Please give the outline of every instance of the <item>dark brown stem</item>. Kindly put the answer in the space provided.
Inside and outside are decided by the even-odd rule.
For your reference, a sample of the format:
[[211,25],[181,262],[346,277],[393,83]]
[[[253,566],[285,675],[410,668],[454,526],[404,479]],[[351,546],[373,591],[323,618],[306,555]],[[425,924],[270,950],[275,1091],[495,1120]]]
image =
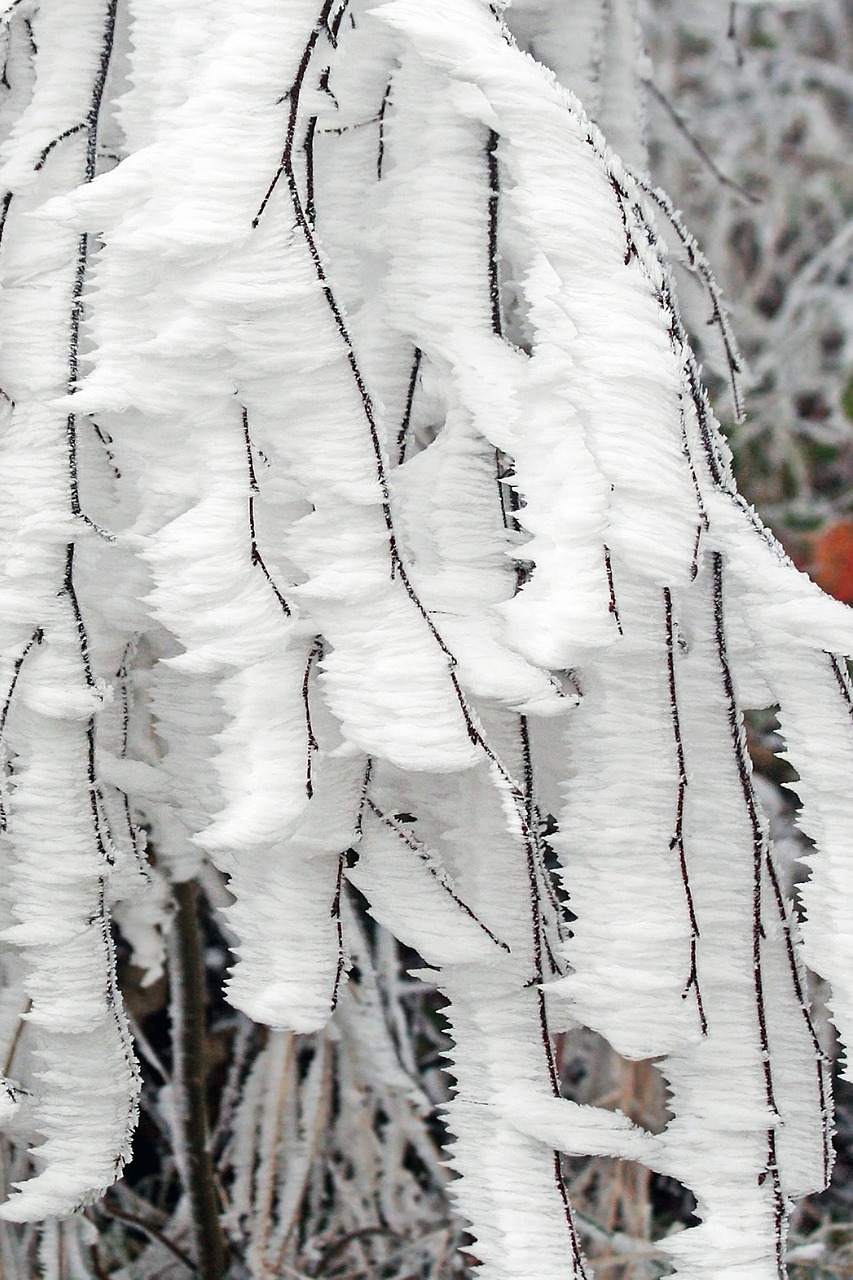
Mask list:
[[170,1006],[173,1047],[173,1084],[176,1096],[176,1122],[179,1132],[180,1169],[190,1204],[191,1227],[198,1272],[205,1280],[223,1280],[226,1268],[226,1244],[219,1216],[219,1206],[208,1140],[204,1053],[205,1025],[205,992],[202,950],[196,903],[197,888],[191,881],[174,885],[176,912],[173,929],[170,963]]

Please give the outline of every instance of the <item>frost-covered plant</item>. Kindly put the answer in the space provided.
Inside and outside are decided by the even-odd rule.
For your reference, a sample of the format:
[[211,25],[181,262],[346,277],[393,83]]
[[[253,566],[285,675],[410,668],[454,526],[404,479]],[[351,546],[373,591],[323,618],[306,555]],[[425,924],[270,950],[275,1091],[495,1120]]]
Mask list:
[[[556,1280],[588,1274],[560,1155],[622,1158],[678,1180],[695,1194],[701,1223],[663,1242],[681,1277],[780,1276],[789,1200],[825,1184],[830,1163],[827,1067],[810,1020],[799,935],[752,782],[742,712],[776,705],[816,856],[807,890],[806,958],[833,986],[832,1017],[850,1040],[853,933],[844,888],[849,862],[853,703],[843,656],[853,653],[850,613],[799,575],[742,499],[678,312],[654,225],[671,210],[646,179],[630,106],[638,89],[631,10],[616,3],[593,32],[580,6],[565,86],[517,45],[498,8],[478,0],[191,0],[15,0],[7,4],[0,310],[2,614],[4,1109],[17,1188],[0,1211],[11,1222],[50,1221],[40,1240],[45,1273],[151,1275],[196,1259],[202,1275],[332,1274],[349,1246],[380,1236],[385,1253],[361,1255],[367,1274],[450,1276],[464,1270],[428,1114],[440,1096],[418,1041],[436,1037],[434,1005],[407,1009],[411,965],[445,1003],[453,1202],[471,1229],[468,1256],[488,1280]],[[183,1193],[140,1212],[127,1197],[105,1210],[152,1236],[152,1248],[107,1259],[82,1209],[116,1179],[129,1155],[140,1085],[116,974],[113,922],[152,983],[168,958],[175,1051],[169,1065],[138,1037],[162,1084],[148,1120],[163,1127]],[[553,1037],[571,1027],[595,1032],[626,1059],[655,1064],[668,1088],[672,1120],[657,1134],[622,1113],[564,1098]],[[239,1011],[215,1132],[205,1135],[200,885],[234,951],[226,994]],[[689,237],[683,245],[705,282],[735,380],[738,358],[703,258]],[[571,91],[596,60],[604,67],[591,118]],[[6,1236],[10,1273],[27,1274],[31,1236]]]
[[[733,320],[748,365],[750,415],[733,437],[742,476],[776,527],[818,523],[850,507],[851,405],[844,398],[853,373],[853,310],[849,298],[853,263],[853,184],[849,162],[849,140],[853,116],[853,20],[850,0],[824,0],[803,6],[739,6],[729,15],[723,6],[654,0],[645,28],[650,42],[648,113],[652,171],[686,215],[731,303]],[[723,390],[718,345],[705,341],[707,305],[689,308],[706,363],[715,370],[714,386]],[[732,415],[731,398],[721,396],[725,412]]]

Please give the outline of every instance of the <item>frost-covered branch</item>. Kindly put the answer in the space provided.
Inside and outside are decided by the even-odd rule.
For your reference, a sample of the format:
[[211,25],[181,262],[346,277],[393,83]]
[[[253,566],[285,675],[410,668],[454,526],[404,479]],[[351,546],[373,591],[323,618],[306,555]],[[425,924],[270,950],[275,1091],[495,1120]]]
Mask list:
[[[741,496],[680,307],[665,240],[670,237],[702,288],[739,415],[741,361],[711,269],[671,203],[644,174],[634,16],[629,4],[519,2],[507,14],[481,0],[191,1],[156,7],[133,0],[48,0],[8,11],[0,313],[2,626],[3,969],[11,995],[0,1007],[0,1046],[16,1045],[1,1117],[32,1150],[37,1170],[1,1211],[23,1221],[71,1213],[114,1181],[126,1157],[140,1087],[116,980],[114,918],[131,962],[156,983],[170,927],[174,1071],[147,1113],[179,1135],[175,1220],[133,1265],[175,1265],[193,1249],[200,1272],[217,1277],[238,1257],[258,1277],[353,1257],[368,1272],[375,1248],[400,1249],[440,1274],[424,1211],[452,1195],[483,1280],[568,1280],[588,1274],[561,1156],[607,1156],[676,1179],[696,1196],[700,1223],[661,1244],[685,1280],[780,1276],[789,1201],[826,1183],[831,1106],[826,1064],[811,1018],[801,951],[833,988],[829,1006],[845,1043],[853,1033],[848,875],[853,704],[844,659],[853,652],[851,615],[800,575]],[[776,706],[816,850],[803,943],[751,777],[744,713]],[[564,1098],[557,1034],[593,1033],[626,1060],[655,1064],[670,1093],[672,1118],[658,1134],[627,1113]],[[213,1138],[206,1135],[201,947],[193,903],[203,889],[231,951],[225,993],[240,1014],[234,1053]],[[451,1186],[426,1118],[439,1097],[419,1076],[414,1043],[433,1040],[450,1076]],[[404,971],[413,964],[449,1026],[450,1044],[408,1008]]]

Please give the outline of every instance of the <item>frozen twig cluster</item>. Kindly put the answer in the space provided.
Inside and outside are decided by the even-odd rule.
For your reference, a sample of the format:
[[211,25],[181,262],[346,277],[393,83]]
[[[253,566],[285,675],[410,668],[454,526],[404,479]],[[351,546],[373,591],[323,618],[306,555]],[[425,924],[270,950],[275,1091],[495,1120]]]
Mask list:
[[[849,612],[799,575],[741,498],[675,302],[655,223],[672,223],[705,286],[736,395],[740,362],[705,261],[663,197],[618,158],[574,95],[517,44],[497,8],[477,0],[181,0],[22,0],[6,8],[0,386],[3,818],[4,1118],[17,1143],[35,1142],[35,1170],[0,1211],[17,1222],[68,1214],[99,1197],[127,1161],[140,1086],[115,974],[111,919],[152,981],[160,974],[175,885],[181,918],[196,879],[218,897],[234,953],[228,999],[272,1033],[253,1059],[237,1054],[199,1185],[189,1168],[199,1059],[178,1057],[166,1096],[198,1252],[211,1275],[228,1264],[209,1227],[215,1159],[226,1228],[254,1276],[278,1274],[308,1205],[319,1223],[334,1198],[353,1224],[345,1238],[405,1240],[441,1174],[419,1118],[431,1103],[413,1087],[405,1020],[380,989],[408,947],[443,998],[451,1037],[453,1195],[487,1280],[565,1280],[587,1274],[560,1154],[626,1158],[677,1179],[695,1193],[702,1223],[665,1242],[680,1277],[781,1276],[789,1199],[824,1185],[830,1167],[828,1071],[811,1023],[798,931],[753,788],[742,711],[776,705],[817,854],[807,891],[807,959],[833,985],[832,1012],[842,1037],[853,1032],[853,936],[844,884],[849,871],[853,721],[844,656],[853,653]],[[616,1112],[562,1098],[552,1036],[569,1027],[590,1028],[627,1059],[655,1060],[669,1087],[672,1121],[657,1135]],[[637,90],[630,8],[616,4],[600,32],[606,92],[594,113],[634,164],[629,106]],[[356,1203],[363,1176],[375,1191],[380,1223],[367,1227]],[[357,1124],[359,1091],[372,1102],[377,1147]],[[327,1274],[341,1238],[315,1250],[315,1274]]]
[[[651,157],[656,178],[680,202],[731,302],[734,322],[750,369],[750,418],[735,435],[736,448],[752,478],[753,490],[775,522],[817,522],[849,508],[851,423],[843,401],[853,362],[853,310],[850,304],[853,192],[849,162],[849,140],[853,109],[850,0],[825,0],[809,6],[737,6],[731,24],[723,6],[663,0],[649,7]],[[707,307],[695,293],[684,300],[716,389],[721,385],[719,351],[704,321]]]

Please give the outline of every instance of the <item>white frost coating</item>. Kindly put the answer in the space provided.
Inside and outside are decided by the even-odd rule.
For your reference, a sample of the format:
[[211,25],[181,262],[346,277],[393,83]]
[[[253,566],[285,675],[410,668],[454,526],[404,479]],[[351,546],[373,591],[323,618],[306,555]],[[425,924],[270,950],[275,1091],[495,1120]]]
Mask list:
[[308,678],[313,657],[310,646],[294,647],[244,669],[224,680],[217,689],[225,707],[225,726],[218,737],[219,751],[215,764],[226,805],[198,839],[208,849],[261,845],[282,837],[295,826],[307,804],[306,777],[311,750],[302,689],[303,680]]
[[[96,676],[82,600],[80,561],[75,542],[82,534],[76,424],[56,402],[77,379],[80,336],[74,310],[81,282],[81,244],[75,231],[43,224],[38,235],[29,234],[37,204],[89,176],[87,154],[95,136],[86,128],[110,24],[108,4],[73,2],[39,7],[32,34],[43,59],[28,106],[22,112],[4,149],[4,180],[13,190],[4,204],[1,377],[5,405],[2,442],[4,486],[0,596],[3,602],[3,683],[2,736],[4,769],[15,759],[15,778],[4,783],[3,827],[7,831],[9,900],[3,935],[16,956],[21,991],[29,1001],[23,1049],[15,1051],[27,1081],[26,1121],[15,1136],[32,1147],[36,1173],[0,1211],[7,1219],[21,1221],[68,1213],[103,1192],[128,1158],[140,1084],[116,981],[108,902],[124,873],[135,879],[109,830],[107,804],[95,773],[95,725],[99,709],[111,694],[104,678]],[[116,635],[108,629],[97,658],[111,657]]]
[[508,1086],[504,1092],[497,1095],[496,1104],[520,1131],[568,1154],[602,1156],[640,1161],[654,1169],[660,1158],[660,1147],[657,1138],[631,1122],[623,1113],[575,1103],[563,1098],[545,1098],[521,1084]]
[[[33,18],[33,37],[39,50],[40,65],[30,101],[15,122],[0,151],[0,182],[4,190],[25,191],[36,183],[43,189],[44,179],[39,178],[37,166],[45,148],[51,146],[62,133],[85,122],[90,106],[93,81],[97,72],[108,5],[107,0],[50,0],[45,4],[40,4]],[[85,135],[81,132],[68,139],[64,149],[77,153],[77,168],[81,151],[85,151]],[[57,144],[60,155],[51,158],[62,166],[61,144]]]
[[[832,1006],[840,1027],[850,1029],[849,818],[839,798],[853,763],[847,682],[823,651],[852,652],[849,615],[800,580],[734,493],[724,444],[702,393],[648,216],[650,201],[603,139],[637,150],[632,5],[519,3],[516,29],[567,86],[514,46],[495,9],[481,0],[354,0],[319,17],[319,1],[120,0],[121,77],[92,108],[107,16],[106,0],[50,1],[37,14],[37,43],[2,155],[12,195],[0,250],[0,401],[0,737],[3,753],[3,968],[12,993],[0,1009],[0,1045],[11,1042],[26,998],[33,1002],[13,1065],[33,1099],[19,1108],[0,1090],[0,1113],[46,1165],[5,1215],[64,1212],[111,1182],[125,1156],[137,1085],[113,978],[109,907],[152,980],[161,967],[167,881],[227,879],[226,936],[235,938],[228,997],[253,1018],[280,1029],[252,1068],[230,1147],[231,1226],[274,1218],[251,1266],[276,1267],[312,1178],[312,1133],[328,1122],[356,1172],[383,1167],[375,1143],[412,1143],[426,1166],[434,1163],[406,1106],[421,1106],[398,1001],[374,970],[400,960],[392,936],[366,929],[349,881],[402,945],[417,947],[449,1003],[456,1202],[471,1225],[483,1280],[573,1280],[586,1274],[556,1152],[629,1158],[678,1178],[696,1193],[704,1222],[668,1243],[684,1280],[771,1280],[781,1266],[787,1200],[826,1179],[827,1080],[808,1017],[798,935],[752,790],[740,721],[743,700],[782,703],[781,722],[802,780],[803,824],[820,847],[807,891],[809,956],[836,985]],[[674,1121],[654,1137],[619,1114],[564,1102],[550,1036],[557,1020],[597,1032],[626,1057],[655,1059],[671,1087]],[[334,1069],[340,1096],[380,1098],[384,1122],[323,1115],[324,1082]],[[420,1190],[401,1200],[380,1172],[375,1195],[391,1231],[410,1232]],[[340,1012],[304,1073],[290,1032],[320,1032],[338,1003]],[[556,848],[571,918],[551,881]],[[146,877],[143,823],[158,875]],[[77,298],[85,326],[68,347]]]
[[522,48],[538,61],[551,69],[561,84],[570,89],[584,105],[591,118],[597,119],[601,95],[601,60],[603,39],[608,7],[604,0],[581,0],[569,10],[558,0],[514,0],[506,16],[507,23]]
[[512,1280],[529,1274],[532,1238],[535,1245],[537,1275],[546,1280],[562,1280],[581,1275],[578,1238],[573,1223],[567,1218],[554,1178],[554,1157],[549,1144],[522,1133],[492,1106],[491,1076],[502,1057],[524,1073],[537,1070],[522,1051],[536,1045],[537,1019],[534,995],[510,997],[499,989],[491,990],[479,974],[475,1001],[458,984],[448,982],[443,988],[451,999],[448,1019],[455,1044],[452,1073],[458,1090],[448,1109],[449,1123],[457,1136],[451,1150],[451,1166],[460,1176],[453,1189],[462,1214],[474,1225],[475,1245],[482,1275],[490,1280]]
[[370,901],[372,915],[398,937],[419,952],[430,964],[455,965],[489,959],[497,947],[507,949],[485,920],[481,920],[460,895],[437,855],[421,842],[404,824],[374,807],[364,818],[357,865],[348,872],[348,878]]
[[[292,834],[283,832],[263,846],[241,848],[217,859],[229,875],[229,887],[236,901],[224,914],[240,941],[235,948],[238,960],[228,984],[229,999],[256,1020],[302,1032],[322,1028],[337,1003],[346,975],[346,942],[342,922],[342,880],[347,849],[357,840],[356,819],[365,770],[363,760],[336,759],[326,747],[311,764],[311,795]],[[328,744],[329,729],[317,735]]]
[[[541,326],[549,336],[529,361],[505,345],[493,331],[489,307],[487,240],[487,130],[479,121],[458,120],[446,95],[447,80],[412,56],[394,83],[402,105],[400,120],[389,123],[389,152],[394,162],[388,181],[391,203],[383,241],[389,248],[390,288],[395,284],[399,322],[428,355],[450,365],[452,394],[473,411],[475,425],[490,443],[514,457],[514,483],[526,498],[518,521],[531,535],[521,553],[537,567],[531,582],[499,612],[510,617],[509,642],[535,664],[568,666],[594,643],[607,643],[611,636],[601,561],[593,548],[596,529],[603,530],[607,489],[591,458],[577,405],[564,374],[570,364],[574,326],[558,305],[548,310],[546,299],[560,288],[560,281],[544,255],[539,255],[537,298],[542,300]],[[417,122],[424,103],[446,128],[430,138],[430,167],[418,163]],[[455,253],[448,253],[445,230],[448,192],[461,204],[465,220],[454,226]],[[459,272],[457,255],[467,266]]]
[[[601,556],[595,545],[597,527],[603,544],[610,481],[623,500],[610,513],[611,540],[644,565],[654,564],[659,582],[685,574],[695,530],[695,500],[684,463],[680,433],[679,368],[660,320],[660,270],[655,261],[637,262],[644,249],[638,237],[627,239],[628,194],[614,201],[613,185],[579,105],[547,80],[538,68],[496,41],[487,56],[466,54],[464,39],[476,40],[476,27],[453,27],[453,41],[439,43],[439,26],[424,34],[414,20],[420,59],[427,47],[438,66],[453,58],[450,74],[464,84],[472,79],[493,109],[502,140],[497,150],[498,174],[507,182],[499,216],[525,303],[532,348],[530,361],[516,358],[496,341],[487,322],[487,291],[449,269],[445,250],[430,259],[430,213],[442,220],[447,189],[470,203],[470,172],[477,160],[485,169],[486,130],[468,125],[451,150],[449,127],[434,139],[430,170],[405,159],[419,153],[412,136],[388,179],[403,191],[417,190],[418,202],[400,201],[385,238],[407,277],[442,278],[440,311],[425,284],[414,284],[405,322],[417,343],[449,363],[462,395],[478,409],[475,421],[488,439],[514,455],[516,483],[526,500],[518,521],[533,534],[522,553],[537,566],[532,579],[506,609],[514,643],[540,662],[569,666],[593,644],[612,641]],[[410,87],[405,63],[397,92],[429,101],[431,116],[450,115],[443,83],[415,64]],[[629,443],[640,430],[654,437],[657,463],[646,470]],[[377,11],[399,28],[404,9],[393,5]],[[430,189],[424,175],[438,167],[443,181]],[[418,261],[403,257],[405,244],[418,245]],[[468,213],[464,226],[471,242],[477,222]],[[464,328],[448,324],[448,313],[462,316]],[[552,630],[563,638],[559,649],[548,644]],[[481,196],[479,244],[485,239]],[[567,650],[564,636],[574,634],[577,646]],[[464,260],[476,264],[478,253],[471,247]],[[563,152],[563,164],[553,165],[555,151]],[[661,539],[661,520],[672,524]],[[388,131],[392,157],[395,128]]]
[[[666,1245],[687,1276],[777,1275],[783,1248],[784,1196],[807,1185],[822,1185],[827,1173],[821,1137],[822,1070],[793,989],[793,978],[778,927],[778,910],[770,881],[771,854],[749,778],[749,767],[727,687],[727,655],[717,632],[727,581],[706,570],[699,574],[694,602],[681,604],[690,647],[677,667],[681,730],[689,779],[684,802],[685,843],[699,931],[697,972],[708,1032],[692,1052],[672,1054],[661,1067],[670,1085],[674,1117],[662,1139],[667,1170],[691,1186],[699,1202],[704,1224]],[[710,757],[717,761],[713,781],[697,771],[697,761]],[[792,1062],[798,1062],[799,1088],[792,1094],[789,1083]],[[807,1128],[800,1127],[806,1109],[812,1116]],[[731,1089],[735,1074],[739,1081],[736,1098]]]
[[522,48],[555,73],[558,81],[581,101],[587,114],[602,131],[613,150],[638,171],[646,171],[645,128],[641,36],[636,5],[630,0],[583,0],[569,9],[558,0],[514,0],[505,20]]
[[510,497],[508,485],[497,478],[495,450],[476,431],[460,409],[447,412],[444,428],[434,443],[395,472],[394,490],[400,509],[399,525],[414,563],[412,577],[423,603],[440,617],[443,636],[457,659],[460,682],[474,696],[496,699],[520,710],[535,709],[539,714],[558,713],[563,709],[551,679],[505,644],[497,605],[512,598],[517,578],[509,561],[514,549],[511,532],[503,523]]
[[743,500],[719,491],[709,495],[708,511],[714,517],[717,535],[725,547],[731,576],[738,582],[738,602],[756,642],[768,653],[768,666],[771,671],[778,661],[777,653],[791,644],[814,655],[809,666],[819,665],[826,651],[853,657],[853,615],[849,608],[826,594],[802,572],[797,570],[782,549]]
[[[853,1044],[853,994],[850,983],[853,961],[853,923],[850,918],[850,852],[852,837],[849,797],[853,764],[853,714],[849,679],[841,660],[829,654],[818,655],[817,664],[808,652],[791,644],[778,652],[770,680],[781,705],[779,719],[787,756],[800,776],[792,786],[802,805],[797,824],[815,841],[818,852],[809,858],[811,878],[800,888],[807,918],[803,929],[806,957],[811,967],[831,982],[832,990],[829,1004],[845,1050],[844,1071],[849,1079],[851,1070],[850,1049]],[[811,673],[807,687],[800,678],[798,668],[808,663]]]
[[[48,725],[31,713],[21,714],[18,726],[19,771],[8,814],[12,860],[9,870],[15,922],[4,934],[26,956],[25,990],[32,1004],[26,1020],[33,1025],[39,1067],[35,1127],[41,1140],[35,1155],[43,1170],[0,1210],[5,1218],[19,1221],[66,1213],[98,1195],[113,1181],[129,1154],[139,1085],[129,1035],[115,981],[114,958],[104,897],[108,869],[97,850],[92,810],[78,783],[80,764],[87,751],[84,726],[58,722]],[[52,903],[52,917],[45,918],[45,902]]]
[[565,746],[568,768],[557,843],[565,869],[564,882],[578,918],[564,952],[572,972],[549,989],[569,997],[576,1017],[605,1036],[623,1057],[654,1058],[699,1040],[702,1018],[690,982],[693,903],[679,818],[684,782],[676,734],[678,710],[668,679],[676,661],[675,625],[662,594],[654,584],[638,587],[614,560],[612,569],[622,635],[584,680],[584,697],[568,722]]
[[[531,893],[530,866],[520,842],[505,830],[499,797],[484,770],[478,770],[465,785],[465,802],[454,807],[444,842],[455,858],[456,885],[472,909],[511,947],[509,953],[495,949],[491,962],[443,968],[439,984],[451,1002],[446,1012],[454,1045],[451,1070],[458,1089],[449,1107],[449,1121],[456,1138],[450,1160],[460,1177],[453,1190],[463,1215],[473,1224],[483,1274],[490,1280],[507,1280],[530,1272],[530,1239],[536,1238],[536,1273],[553,1280],[580,1275],[582,1266],[576,1229],[555,1173],[554,1138],[545,1124],[532,1136],[516,1124],[517,1112],[553,1103],[550,1057],[542,1041],[542,999],[529,980],[536,977],[543,961],[536,938],[542,939],[540,909]],[[520,764],[519,723],[508,722],[499,736],[507,759]],[[488,873],[474,859],[484,840],[489,850]],[[464,782],[457,778],[452,787],[459,794]]]

